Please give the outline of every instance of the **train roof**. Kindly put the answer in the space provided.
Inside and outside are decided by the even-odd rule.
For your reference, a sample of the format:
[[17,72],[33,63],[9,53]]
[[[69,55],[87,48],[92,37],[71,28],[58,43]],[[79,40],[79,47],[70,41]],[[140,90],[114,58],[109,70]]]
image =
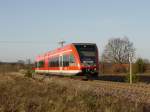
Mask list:
[[97,45],[94,43],[71,43],[74,45]]
[[43,55],[38,55],[37,58],[40,58],[41,56],[41,58],[46,55],[50,53],[57,52],[58,52],[72,45],[97,45],[94,43],[71,43],[69,44],[62,46],[64,47],[57,48],[55,49],[42,54]]

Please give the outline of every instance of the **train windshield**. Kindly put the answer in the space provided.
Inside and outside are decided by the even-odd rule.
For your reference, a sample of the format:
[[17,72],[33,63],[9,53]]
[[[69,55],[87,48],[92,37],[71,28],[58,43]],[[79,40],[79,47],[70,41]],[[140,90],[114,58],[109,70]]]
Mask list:
[[80,57],[81,63],[88,63],[86,62],[91,63],[96,63],[96,53],[97,49],[96,51],[96,45],[75,45]]

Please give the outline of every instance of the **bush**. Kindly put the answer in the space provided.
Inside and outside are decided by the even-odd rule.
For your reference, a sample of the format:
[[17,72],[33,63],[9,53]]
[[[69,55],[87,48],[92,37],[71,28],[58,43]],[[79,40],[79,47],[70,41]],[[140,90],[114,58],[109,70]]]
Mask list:
[[137,60],[135,64],[137,64],[135,66],[137,67],[135,68],[137,73],[143,73],[144,71],[144,66],[145,64],[143,59],[141,58],[137,59]]
[[30,69],[27,69],[26,73],[25,71],[25,77],[27,77],[32,78],[34,73],[34,71]]
[[[132,74],[132,82],[135,83],[139,82],[139,78],[136,74]],[[130,82],[130,74],[127,74],[125,80],[125,82]]]

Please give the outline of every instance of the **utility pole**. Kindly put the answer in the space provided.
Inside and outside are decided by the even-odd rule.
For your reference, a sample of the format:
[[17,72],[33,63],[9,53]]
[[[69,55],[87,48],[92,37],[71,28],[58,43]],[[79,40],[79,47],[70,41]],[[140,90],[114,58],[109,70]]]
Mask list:
[[130,84],[132,84],[132,55],[131,53],[129,57],[130,67]]
[[65,41],[61,41],[57,43],[62,47],[63,47],[66,42]]

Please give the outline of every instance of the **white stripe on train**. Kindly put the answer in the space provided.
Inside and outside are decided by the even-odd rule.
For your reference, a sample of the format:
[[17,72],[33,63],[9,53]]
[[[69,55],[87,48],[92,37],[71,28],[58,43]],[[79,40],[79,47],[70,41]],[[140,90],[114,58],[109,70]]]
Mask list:
[[68,75],[73,75],[83,72],[80,70],[35,70],[36,73],[48,73],[55,74],[58,75],[56,74],[62,75],[60,74],[65,75],[63,74]]

